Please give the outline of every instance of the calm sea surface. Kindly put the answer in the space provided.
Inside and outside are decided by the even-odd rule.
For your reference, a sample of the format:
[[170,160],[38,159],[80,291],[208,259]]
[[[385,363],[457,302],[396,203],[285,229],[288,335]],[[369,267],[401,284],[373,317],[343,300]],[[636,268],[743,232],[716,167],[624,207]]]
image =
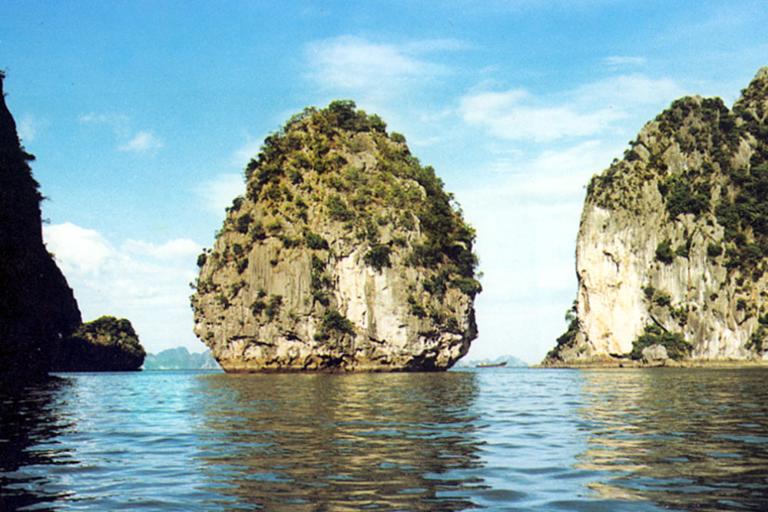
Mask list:
[[454,511],[470,509],[543,511],[768,510],[768,370],[649,370],[593,371],[501,369],[430,374],[288,375],[228,375],[216,373],[158,372],[65,375],[60,380],[14,393],[0,390],[0,510],[271,510],[286,511],[429,510]]

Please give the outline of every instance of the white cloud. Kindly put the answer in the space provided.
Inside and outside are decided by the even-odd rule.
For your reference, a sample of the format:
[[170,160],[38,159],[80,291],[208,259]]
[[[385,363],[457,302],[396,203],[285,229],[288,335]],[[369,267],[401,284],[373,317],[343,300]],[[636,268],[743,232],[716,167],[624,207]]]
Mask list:
[[149,130],[144,130],[134,131],[131,127],[132,123],[130,117],[124,114],[112,113],[105,113],[89,112],[91,113],[81,114],[78,118],[79,123],[84,125],[105,126],[109,128],[118,140],[123,142],[117,146],[117,150],[122,152],[143,153],[153,153],[164,147],[164,143],[159,137]]
[[17,125],[18,136],[22,141],[24,143],[30,143],[35,139],[41,126],[39,122],[31,116],[29,114],[22,116]]
[[139,131],[128,141],[122,145],[118,146],[118,150],[125,152],[144,153],[153,152],[161,149],[164,145],[162,141],[150,131]]
[[48,249],[55,254],[56,260],[74,291],[84,318],[88,320],[107,314],[128,318],[134,325],[147,351],[155,351],[183,344],[196,350],[201,348],[192,334],[193,323],[188,298],[190,291],[188,283],[194,280],[197,274],[195,261],[200,249],[199,245],[189,239],[175,239],[159,244],[136,240],[128,240],[118,245],[113,244],[97,231],[68,223],[44,226],[44,235]]
[[632,74],[615,76],[588,84],[579,88],[575,92],[576,100],[580,103],[593,103],[598,101],[606,105],[611,105],[626,110],[643,105],[666,105],[674,99],[685,94],[685,89],[672,79],[667,78],[653,79],[640,74]]
[[222,173],[209,180],[204,181],[194,188],[194,193],[201,199],[206,210],[218,216],[223,216],[225,209],[230,206],[234,198],[245,193],[244,179],[241,173]]
[[639,74],[614,76],[587,84],[549,97],[538,97],[521,88],[502,91],[482,91],[469,93],[460,99],[459,113],[468,125],[482,128],[493,137],[513,141],[551,142],[561,140],[603,135],[614,129],[617,121],[627,119],[639,109],[658,108],[665,106],[673,99],[683,93],[684,89],[676,82],[668,78],[655,79]]
[[413,80],[419,80],[442,73],[446,70],[441,66],[422,59],[416,55],[429,49],[428,42],[400,45],[375,43],[349,35],[310,43],[305,51],[310,65],[311,75],[317,83],[326,88],[345,91],[368,91],[373,90],[394,92]]
[[404,111],[403,103],[407,104],[405,111],[410,113],[422,106],[416,98],[423,94],[428,86],[441,84],[440,79],[448,76],[453,72],[450,68],[436,61],[433,57],[438,54],[463,50],[470,48],[464,42],[452,39],[430,39],[393,42],[378,42],[351,36],[341,36],[307,43],[304,53],[307,66],[307,76],[321,93],[327,97],[351,97],[368,110],[382,114],[387,114],[387,106],[397,103],[397,110]]
[[[456,195],[464,210],[466,218],[478,232],[476,249],[480,259],[484,289],[477,302],[478,320],[481,326],[479,340],[473,344],[473,354],[488,353],[511,353],[538,362],[554,344],[554,340],[562,331],[561,317],[574,298],[576,287],[573,254],[585,189],[590,177],[608,166],[611,160],[620,153],[622,147],[592,139],[563,147],[547,149],[532,155],[524,153],[504,153],[497,167],[504,174],[497,174],[492,183],[471,189],[457,190]],[[510,332],[510,317],[523,320]],[[525,310],[526,314],[518,317],[518,311]]]
[[189,239],[174,239],[159,245],[137,240],[133,240],[129,239],[123,244],[123,248],[131,254],[138,255],[144,255],[163,260],[169,260],[194,257],[200,253],[201,247],[195,242]]
[[110,113],[105,113],[89,112],[91,113],[81,114],[78,118],[79,124],[90,125],[103,125],[108,127],[118,136],[126,137],[129,132],[130,118],[124,114]]
[[546,142],[568,137],[591,136],[603,132],[611,122],[621,118],[621,114],[608,108],[589,111],[579,111],[568,105],[537,105],[535,99],[524,90],[516,89],[502,92],[483,92],[469,95],[461,98],[459,110],[464,121],[470,125],[483,128],[495,137],[510,140],[529,140],[537,142]]
[[84,228],[71,223],[65,223],[56,225],[49,225],[44,228],[45,239],[49,250],[55,254],[57,260],[65,273],[90,274],[95,274],[100,271],[105,261],[114,254],[114,250],[106,239],[101,236],[97,231]]
[[249,135],[246,138],[246,142],[234,152],[231,159],[232,165],[238,169],[244,169],[248,162],[253,158],[257,156],[263,143],[260,139],[254,138]]

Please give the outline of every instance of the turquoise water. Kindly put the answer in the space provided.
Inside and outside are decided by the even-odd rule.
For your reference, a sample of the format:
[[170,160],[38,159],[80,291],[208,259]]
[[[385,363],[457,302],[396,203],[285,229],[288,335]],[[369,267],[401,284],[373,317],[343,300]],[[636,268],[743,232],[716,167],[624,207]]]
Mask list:
[[768,370],[646,370],[596,371],[496,369],[435,374],[279,375],[227,375],[218,373],[160,372],[67,375],[56,381],[17,392],[0,391],[0,510],[277,510],[281,511],[424,510],[454,511],[471,509],[545,511],[768,510]]

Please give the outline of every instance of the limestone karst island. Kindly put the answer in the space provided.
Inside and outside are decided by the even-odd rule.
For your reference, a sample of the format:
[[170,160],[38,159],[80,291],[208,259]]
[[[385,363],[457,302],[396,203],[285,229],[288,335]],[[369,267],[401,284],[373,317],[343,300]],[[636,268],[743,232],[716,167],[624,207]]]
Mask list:
[[570,365],[640,361],[646,364],[669,364],[673,361],[708,362],[765,360],[768,349],[768,157],[768,68],[762,68],[730,110],[717,98],[686,97],[676,101],[642,129],[623,157],[589,183],[577,239],[576,256],[578,292],[568,329],[545,359],[545,365]]
[[0,512],[252,512],[768,512],[768,68],[768,0],[577,0],[199,1],[0,0]]
[[43,243],[40,204],[42,197],[29,165],[34,159],[20,144],[14,119],[6,106],[3,85],[4,74],[0,71],[0,382],[17,382],[43,378],[51,371],[137,370],[143,362],[144,352],[128,320],[103,317],[93,322],[82,324],[81,315],[72,290]]
[[481,287],[475,277],[474,230],[467,224],[432,168],[421,164],[410,152],[403,135],[387,132],[385,122],[356,108],[352,101],[337,101],[322,109],[310,108],[289,120],[281,131],[267,138],[259,154],[247,165],[245,195],[234,199],[213,247],[199,256],[200,274],[192,300],[196,333],[209,347],[225,371],[276,371],[305,370],[346,371],[445,370],[463,356],[477,334],[473,302]]

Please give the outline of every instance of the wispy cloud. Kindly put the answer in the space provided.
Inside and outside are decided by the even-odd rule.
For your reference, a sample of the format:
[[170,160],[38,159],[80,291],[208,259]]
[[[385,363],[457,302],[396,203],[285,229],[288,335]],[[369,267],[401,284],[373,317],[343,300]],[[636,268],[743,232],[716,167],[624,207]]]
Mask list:
[[261,140],[248,135],[243,145],[236,149],[233,153],[231,158],[231,162],[234,167],[238,169],[244,169],[247,164],[252,158],[256,157],[263,144]]
[[168,348],[184,343],[191,347],[196,345],[191,330],[193,324],[188,303],[189,290],[188,283],[194,280],[197,274],[195,261],[201,247],[190,239],[175,239],[159,244],[130,239],[116,246],[98,231],[69,223],[44,226],[44,235],[47,246],[55,255],[56,260],[74,290],[85,320],[107,314],[126,317],[131,320],[145,345],[149,342],[153,347]]
[[79,123],[84,125],[105,126],[111,130],[120,142],[117,147],[118,151],[140,154],[155,153],[164,146],[164,142],[150,130],[136,130],[132,128],[132,122],[129,116],[117,113],[102,113],[93,112],[84,114],[78,117]]
[[148,153],[155,152],[164,146],[164,142],[151,132],[149,131],[139,131],[125,143],[118,146],[118,150],[123,152],[142,153]]
[[576,103],[583,105],[599,103],[623,110],[628,111],[639,106],[652,105],[665,106],[674,99],[684,94],[686,90],[676,81],[670,78],[653,78],[640,74],[625,74],[611,77],[583,85],[572,92],[571,96]]
[[384,43],[351,36],[343,36],[312,42],[305,47],[305,55],[308,65],[308,76],[321,88],[334,94],[347,94],[359,98],[368,98],[370,102],[382,102],[419,87],[449,73],[449,69],[444,65],[428,60],[431,54],[465,49],[467,45],[460,41],[449,39],[419,40],[396,43]]
[[91,113],[81,114],[78,118],[79,124],[90,125],[96,125],[107,126],[118,136],[126,137],[129,132],[130,118],[124,114],[112,113],[105,113],[89,112]]
[[614,126],[617,121],[627,118],[638,106],[664,105],[683,92],[683,88],[669,78],[654,79],[638,74],[615,76],[583,85],[574,89],[552,96],[537,96],[524,89],[512,89],[504,91],[483,91],[470,93],[460,99],[459,112],[466,124],[484,129],[493,137],[515,141],[549,142],[582,137],[592,137],[603,134]]
[[618,112],[606,108],[590,111],[580,111],[568,105],[545,105],[537,101],[526,91],[519,89],[499,92],[483,92],[465,96],[460,103],[460,113],[466,123],[485,129],[494,137],[510,140],[530,140],[536,142],[545,142],[570,137],[591,136],[605,130],[611,122],[622,117]]
[[18,135],[22,142],[27,143],[33,142],[45,123],[40,122],[39,120],[28,114],[24,114],[19,120],[17,126]]
[[222,173],[197,185],[194,190],[195,194],[199,197],[205,210],[218,216],[223,216],[226,207],[230,206],[234,198],[245,193],[244,179],[241,173]]

